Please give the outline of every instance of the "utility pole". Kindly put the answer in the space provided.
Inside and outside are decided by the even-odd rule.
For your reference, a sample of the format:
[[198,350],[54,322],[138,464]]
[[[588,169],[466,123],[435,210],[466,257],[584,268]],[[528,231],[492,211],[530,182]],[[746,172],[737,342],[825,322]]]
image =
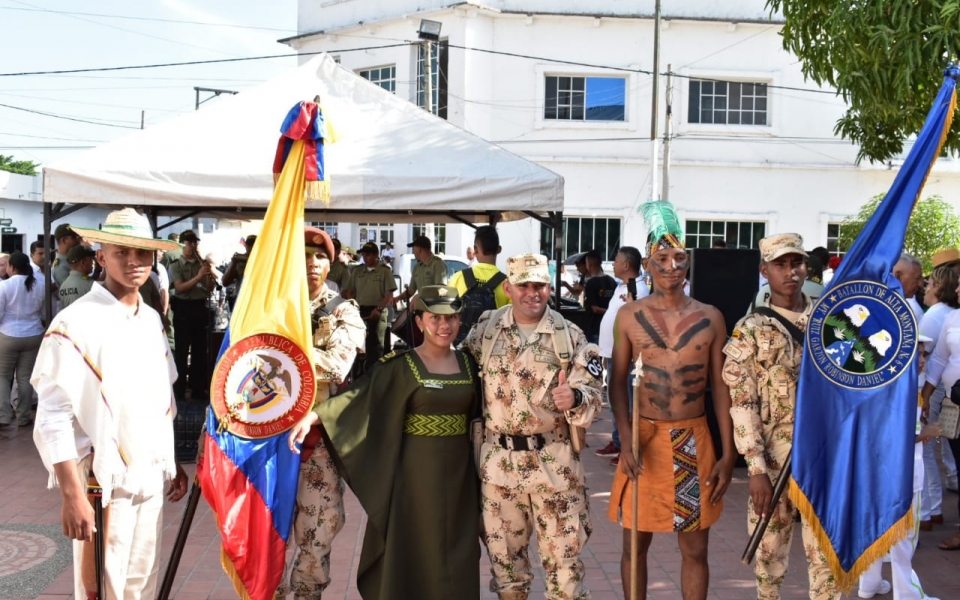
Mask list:
[[144,129],[145,121],[145,110],[141,110],[141,114],[140,129],[142,130]]
[[667,73],[666,96],[666,116],[664,128],[663,157],[663,172],[662,191],[661,198],[664,200],[669,200],[669,186],[671,154],[672,122],[673,77],[672,68],[672,64],[668,64]]
[[425,108],[428,113],[433,113],[432,91],[433,93],[432,76],[433,72],[432,65],[432,40],[428,39],[424,41],[425,55],[425,65],[424,69],[425,75]]
[[654,20],[654,43],[651,118],[651,129],[650,133],[651,149],[651,200],[655,202],[658,198],[657,163],[658,155],[658,146],[657,142],[658,124],[659,67],[661,15],[661,0],[656,0]]

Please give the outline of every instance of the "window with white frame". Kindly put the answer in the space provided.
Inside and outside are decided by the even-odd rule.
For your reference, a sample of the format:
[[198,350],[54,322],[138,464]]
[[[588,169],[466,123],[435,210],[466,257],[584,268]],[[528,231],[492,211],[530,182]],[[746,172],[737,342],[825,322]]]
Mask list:
[[767,127],[770,123],[768,101],[768,84],[759,82],[724,81],[701,79],[690,79],[689,87],[688,122],[692,124],[758,125]]
[[358,223],[359,233],[359,241],[360,245],[369,242],[377,243],[382,248],[383,244],[389,243],[393,244],[394,240],[394,229],[392,224],[388,223]]
[[835,222],[827,224],[827,243],[826,248],[831,256],[838,256],[842,257],[846,254],[846,250],[840,248],[839,242],[841,227],[841,223]]
[[727,248],[735,249],[740,248],[756,249],[760,240],[765,236],[766,222],[740,221],[686,220],[685,244],[687,248],[712,248],[714,241],[724,240]]
[[[619,218],[573,217],[564,217],[563,243],[561,259],[594,249],[600,250],[604,260],[613,260],[621,244],[621,232],[622,222]],[[542,223],[541,228],[541,253],[554,260],[554,233],[552,228]]]
[[603,77],[560,75],[545,75],[545,82],[543,119],[548,120],[587,121],[625,121],[626,89],[626,77]]
[[[411,225],[411,239],[421,236],[425,236],[429,238],[433,241],[433,252],[436,254],[446,254],[446,223],[441,223],[427,224],[419,223]],[[432,236],[431,233],[431,224],[432,226]]]
[[396,89],[396,65],[389,65],[387,66],[377,67],[368,69],[358,70],[357,74],[367,80],[378,85],[391,93],[395,93]]
[[[448,51],[447,40],[431,43],[432,112],[442,118],[447,119],[447,85]],[[417,105],[426,108],[426,67],[425,58],[426,54],[425,45],[421,44],[418,48],[417,69]]]
[[307,226],[315,227],[324,231],[332,238],[338,238],[338,228],[339,224],[334,222],[310,222]]

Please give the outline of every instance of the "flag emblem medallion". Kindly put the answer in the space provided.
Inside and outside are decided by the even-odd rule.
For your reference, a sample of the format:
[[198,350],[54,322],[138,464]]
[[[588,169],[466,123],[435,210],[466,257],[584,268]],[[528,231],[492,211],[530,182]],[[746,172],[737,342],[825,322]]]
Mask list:
[[304,350],[286,337],[275,334],[256,334],[245,338],[234,344],[225,352],[217,366],[212,384],[212,405],[221,425],[236,435],[250,439],[266,438],[287,431],[310,410],[314,399],[316,384],[312,362]]

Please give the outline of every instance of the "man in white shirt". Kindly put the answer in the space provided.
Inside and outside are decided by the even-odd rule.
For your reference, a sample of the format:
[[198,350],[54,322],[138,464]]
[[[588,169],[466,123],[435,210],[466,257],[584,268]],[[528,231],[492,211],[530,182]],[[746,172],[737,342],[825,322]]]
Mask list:
[[[169,242],[154,239],[147,219],[130,208],[110,213],[102,230],[76,229],[85,239],[102,244],[96,258],[105,269],[106,278],[53,320],[43,342],[30,380],[40,397],[33,438],[50,476],[50,487],[59,486],[63,500],[62,523],[64,533],[74,540],[75,598],[99,597],[105,600],[155,597],[160,560],[159,552],[165,482],[172,481],[166,496],[176,502],[186,493],[186,475],[175,461],[172,423],[176,413],[171,386],[177,374],[158,314],[141,300],[137,289],[147,281],[155,250],[173,247]],[[94,485],[100,486],[105,516],[104,531],[95,531],[95,512],[87,495]],[[94,546],[103,550],[103,589],[96,590],[98,575],[93,566]]]
[[[600,324],[599,343],[602,358],[607,366],[607,371],[609,375],[609,365],[613,350],[614,340],[614,325],[617,313],[622,305],[649,295],[649,290],[647,286],[640,278],[640,273],[642,256],[639,250],[633,247],[625,246],[620,248],[613,264],[614,276],[622,282],[616,289]],[[617,465],[619,461],[620,445],[619,433],[614,421],[611,441],[604,447],[596,451],[597,456],[611,457],[611,464]],[[631,384],[628,388],[628,396],[632,406],[632,377]]]

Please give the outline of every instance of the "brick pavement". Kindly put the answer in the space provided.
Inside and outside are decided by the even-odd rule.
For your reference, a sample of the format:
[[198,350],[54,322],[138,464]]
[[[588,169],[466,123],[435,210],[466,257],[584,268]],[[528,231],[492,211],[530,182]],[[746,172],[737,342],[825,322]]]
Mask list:
[[[60,501],[58,492],[45,490],[47,479],[28,429],[8,429],[0,431],[0,525],[18,523],[54,524],[59,522]],[[592,450],[607,444],[611,428],[608,410],[592,428],[588,438],[591,448],[586,457],[594,531],[583,558],[587,569],[586,578],[594,600],[622,600],[619,560],[621,549],[621,529],[605,518],[613,469],[606,460],[594,456]],[[742,565],[739,559],[747,539],[745,516],[747,485],[744,471],[739,469],[725,499],[725,514],[711,531],[710,552],[711,580],[709,598],[715,600],[756,598],[751,568]],[[219,543],[213,515],[201,500],[173,589],[173,596],[179,600],[230,600],[237,597],[219,564]],[[946,493],[944,506],[946,523],[929,533],[923,533],[914,564],[927,592],[944,600],[960,598],[960,553],[940,552],[934,545],[953,530],[958,520],[956,494]],[[332,557],[333,582],[324,595],[324,599],[360,600],[354,582],[362,537],[363,515],[356,499],[347,495],[347,524],[336,540]],[[648,599],[679,599],[679,557],[674,535],[657,535],[650,550]],[[783,600],[806,599],[806,578],[801,544],[797,533],[791,552],[791,568],[783,589]],[[183,509],[183,502],[165,507],[164,564],[177,533]],[[38,598],[42,600],[66,600],[72,597],[72,572],[67,568]],[[496,598],[486,588],[489,582],[489,564],[484,556],[481,567],[484,600]],[[538,568],[533,591],[543,593],[543,572]],[[534,592],[530,600],[543,596]]]

